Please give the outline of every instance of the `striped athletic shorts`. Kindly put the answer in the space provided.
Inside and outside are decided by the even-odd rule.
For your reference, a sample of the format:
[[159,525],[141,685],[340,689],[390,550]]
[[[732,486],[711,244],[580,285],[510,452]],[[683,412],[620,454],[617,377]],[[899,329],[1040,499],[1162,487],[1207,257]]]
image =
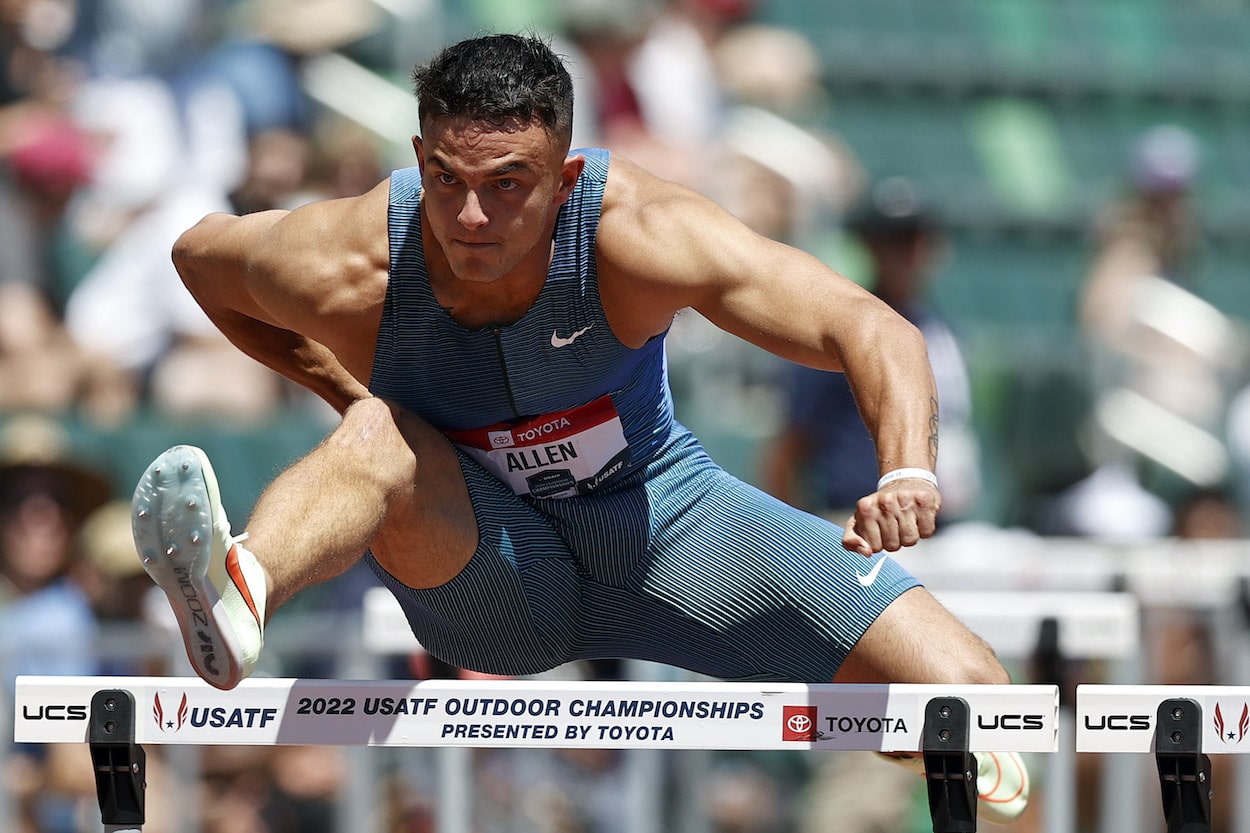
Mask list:
[[371,567],[399,600],[418,640],[436,657],[457,667],[504,675],[535,674],[578,659],[611,658],[657,661],[721,679],[828,682],[866,629],[889,603],[919,582],[893,560],[879,554],[871,561],[842,548],[840,527],[789,506],[740,481],[714,464],[689,432],[679,428],[658,457],[602,494],[553,500],[522,498],[462,453],[461,464],[478,519],[481,543],[467,566],[456,578],[437,588],[416,590],[399,583],[369,556]]

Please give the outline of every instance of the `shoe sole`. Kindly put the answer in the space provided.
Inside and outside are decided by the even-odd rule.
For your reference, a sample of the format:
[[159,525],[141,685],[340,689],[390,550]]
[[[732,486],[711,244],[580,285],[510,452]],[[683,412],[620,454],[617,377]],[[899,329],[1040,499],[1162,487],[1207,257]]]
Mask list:
[[[238,593],[226,569],[227,552],[219,552],[213,528],[213,512],[221,512],[217,481],[207,457],[198,448],[177,445],[157,457],[141,477],[132,500],[132,525],[136,545],[147,573],[167,595],[181,631],[189,661],[198,675],[216,688],[231,689],[243,678],[240,641],[231,624],[221,590]],[[228,537],[230,528],[222,513],[223,533]]]

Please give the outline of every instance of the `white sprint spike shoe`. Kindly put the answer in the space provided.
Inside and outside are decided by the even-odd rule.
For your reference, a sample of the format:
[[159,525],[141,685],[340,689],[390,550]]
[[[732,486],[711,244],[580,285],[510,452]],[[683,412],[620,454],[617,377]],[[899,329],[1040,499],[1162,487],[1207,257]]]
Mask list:
[[253,555],[239,544],[246,536],[232,536],[213,469],[202,449],[179,444],[158,456],[141,476],[132,501],[132,527],[137,551],[148,574],[167,595],[180,627],[190,663],[199,676],[219,689],[232,689],[253,670],[262,648],[266,595],[265,574]]

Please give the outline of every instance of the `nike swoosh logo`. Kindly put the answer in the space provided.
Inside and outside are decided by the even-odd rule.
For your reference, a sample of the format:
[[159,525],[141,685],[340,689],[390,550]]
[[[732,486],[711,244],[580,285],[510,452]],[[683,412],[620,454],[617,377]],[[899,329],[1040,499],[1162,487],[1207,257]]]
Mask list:
[[861,575],[857,573],[857,579],[861,586],[868,587],[874,583],[883,565],[889,556],[884,554],[873,566],[867,574]]
[[551,341],[552,348],[561,348],[569,345],[592,328],[593,324],[572,332],[568,338],[559,338],[558,331],[553,330]]

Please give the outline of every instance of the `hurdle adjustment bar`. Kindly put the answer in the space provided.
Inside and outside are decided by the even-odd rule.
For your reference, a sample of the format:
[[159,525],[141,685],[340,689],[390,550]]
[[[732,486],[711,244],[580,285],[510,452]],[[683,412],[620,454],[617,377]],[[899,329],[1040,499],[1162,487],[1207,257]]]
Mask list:
[[934,833],[976,833],[977,759],[969,750],[970,712],[967,702],[960,697],[934,697],[926,704],[922,744],[928,799]]
[[145,754],[143,748],[135,743],[135,701],[131,692],[123,689],[106,689],[97,692],[91,699],[88,728],[88,740],[94,769],[97,794],[105,833],[127,833],[141,830],[144,821],[145,777]]
[[1160,702],[1157,714],[1154,748],[1161,788],[1163,808],[1168,833],[1211,833],[1211,769],[1209,757],[1202,753],[1202,708],[1196,701],[1188,698],[1175,698]]

